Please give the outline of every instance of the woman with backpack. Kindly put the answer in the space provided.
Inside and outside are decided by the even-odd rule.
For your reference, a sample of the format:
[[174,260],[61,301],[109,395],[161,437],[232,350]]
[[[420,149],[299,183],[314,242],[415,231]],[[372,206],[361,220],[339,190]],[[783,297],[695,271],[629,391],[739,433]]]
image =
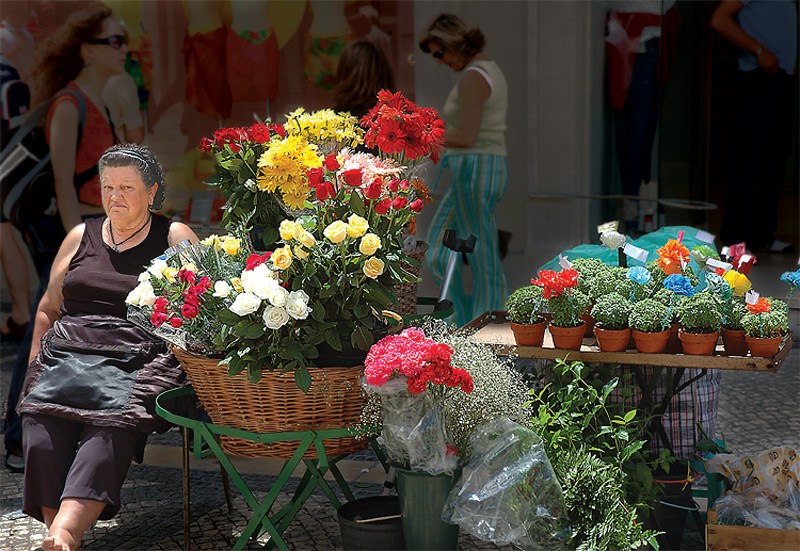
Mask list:
[[[45,42],[38,52],[32,70],[32,80],[34,92],[33,104],[38,105],[52,98],[47,117],[45,130],[50,148],[58,210],[65,232],[82,222],[82,218],[101,216],[103,212],[100,196],[100,188],[96,165],[103,151],[116,143],[115,134],[102,98],[102,92],[109,78],[124,72],[127,49],[127,34],[108,8],[101,5],[93,5],[71,15],[63,26]],[[85,121],[79,120],[81,99],[85,106]]]

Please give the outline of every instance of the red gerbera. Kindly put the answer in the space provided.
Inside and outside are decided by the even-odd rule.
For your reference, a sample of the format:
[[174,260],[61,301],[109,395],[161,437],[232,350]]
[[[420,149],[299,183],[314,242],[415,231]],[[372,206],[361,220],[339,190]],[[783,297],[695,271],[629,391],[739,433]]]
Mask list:
[[382,121],[376,141],[376,144],[383,153],[389,154],[402,153],[405,145],[406,134],[403,130],[401,121],[391,119]]

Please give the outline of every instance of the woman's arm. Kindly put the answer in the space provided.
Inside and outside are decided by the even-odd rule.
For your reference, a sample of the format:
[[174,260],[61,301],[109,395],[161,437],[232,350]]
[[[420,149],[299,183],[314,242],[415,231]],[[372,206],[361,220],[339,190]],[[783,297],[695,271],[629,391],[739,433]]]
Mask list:
[[168,242],[169,246],[172,247],[183,241],[188,241],[193,244],[198,242],[199,240],[191,228],[190,228],[185,224],[178,222],[172,222],[169,229]]
[[31,349],[29,357],[29,363],[35,359],[39,352],[41,345],[41,339],[45,332],[52,327],[56,320],[60,319],[59,311],[63,301],[62,284],[72,258],[77,250],[82,238],[85,227],[82,223],[72,228],[62,243],[53,264],[47,289],[39,304],[35,315]]
[[710,26],[728,40],[739,47],[754,54],[760,67],[769,72],[776,72],[779,68],[779,63],[776,56],[754,38],[745,32],[737,22],[735,16],[745,6],[737,0],[723,0],[717,7],[710,20]]
[[49,141],[55,184],[55,190],[59,213],[64,227],[67,232],[81,223],[77,192],[74,184],[75,162],[77,153],[78,119],[79,115],[77,107],[71,101],[61,101],[55,108],[50,124]]
[[459,85],[459,108],[458,123],[456,127],[446,129],[443,146],[451,148],[467,148],[473,146],[478,137],[484,104],[491,94],[491,89],[485,78],[477,70],[468,70],[462,75]]

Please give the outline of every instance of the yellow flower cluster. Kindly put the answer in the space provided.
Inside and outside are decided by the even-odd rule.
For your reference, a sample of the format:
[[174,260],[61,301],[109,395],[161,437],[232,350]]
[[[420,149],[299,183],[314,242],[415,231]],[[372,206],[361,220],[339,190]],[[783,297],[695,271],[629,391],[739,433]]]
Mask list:
[[295,238],[298,242],[291,250],[288,246],[283,248],[287,249],[290,257],[293,250],[295,256],[301,259],[307,258],[310,250],[316,245],[316,240],[312,234],[304,229],[302,226],[293,221],[287,219],[281,222],[279,229],[281,239],[288,242]]
[[240,250],[241,244],[241,240],[231,236],[219,236],[215,234],[202,240],[200,244],[212,246],[213,245],[216,251],[223,251],[231,256],[236,256]]
[[301,209],[310,190],[307,178],[307,169],[322,167],[322,159],[317,153],[317,147],[302,137],[291,135],[282,140],[272,140],[268,148],[257,162],[260,169],[257,184],[259,190],[270,192],[281,192],[284,203],[291,209]]
[[330,109],[325,109],[310,113],[306,113],[303,108],[299,108],[287,116],[287,121],[284,126],[288,135],[293,136],[298,135],[315,144],[328,144],[333,142],[351,147],[355,147],[363,143],[364,130],[358,124],[357,118],[344,113],[337,113]]
[[328,225],[323,231],[323,235],[333,243],[338,244],[342,242],[348,237],[356,239],[361,238],[358,247],[360,253],[365,256],[372,256],[382,245],[380,237],[373,233],[368,233],[369,226],[367,221],[362,217],[355,214],[350,214],[347,224],[343,221],[335,221]]

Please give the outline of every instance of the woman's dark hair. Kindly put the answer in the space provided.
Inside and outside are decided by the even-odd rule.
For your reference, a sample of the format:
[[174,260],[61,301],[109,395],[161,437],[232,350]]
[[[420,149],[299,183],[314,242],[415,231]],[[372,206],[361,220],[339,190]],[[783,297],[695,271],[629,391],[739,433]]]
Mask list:
[[339,58],[336,76],[338,81],[334,89],[334,95],[337,111],[348,111],[354,116],[360,118],[377,102],[376,95],[382,88],[394,92],[394,80],[392,67],[385,53],[376,45],[366,40],[357,40],[346,45]]
[[470,27],[458,16],[451,14],[441,14],[421,33],[418,44],[423,52],[429,53],[428,41],[434,41],[455,54],[468,59],[483,51],[486,41],[484,36],[478,27]]
[[156,211],[161,208],[164,196],[165,177],[163,169],[159,161],[149,148],[136,144],[119,144],[109,148],[103,153],[98,162],[98,169],[101,175],[106,168],[113,167],[135,167],[147,189],[157,186],[157,190],[150,210]]
[[83,67],[83,60],[81,56],[81,45],[92,38],[97,38],[101,32],[105,20],[112,17],[112,11],[98,2],[72,14],[67,20],[38,50],[31,71],[31,81],[34,89],[33,106],[39,105],[52,97],[78,75]]

